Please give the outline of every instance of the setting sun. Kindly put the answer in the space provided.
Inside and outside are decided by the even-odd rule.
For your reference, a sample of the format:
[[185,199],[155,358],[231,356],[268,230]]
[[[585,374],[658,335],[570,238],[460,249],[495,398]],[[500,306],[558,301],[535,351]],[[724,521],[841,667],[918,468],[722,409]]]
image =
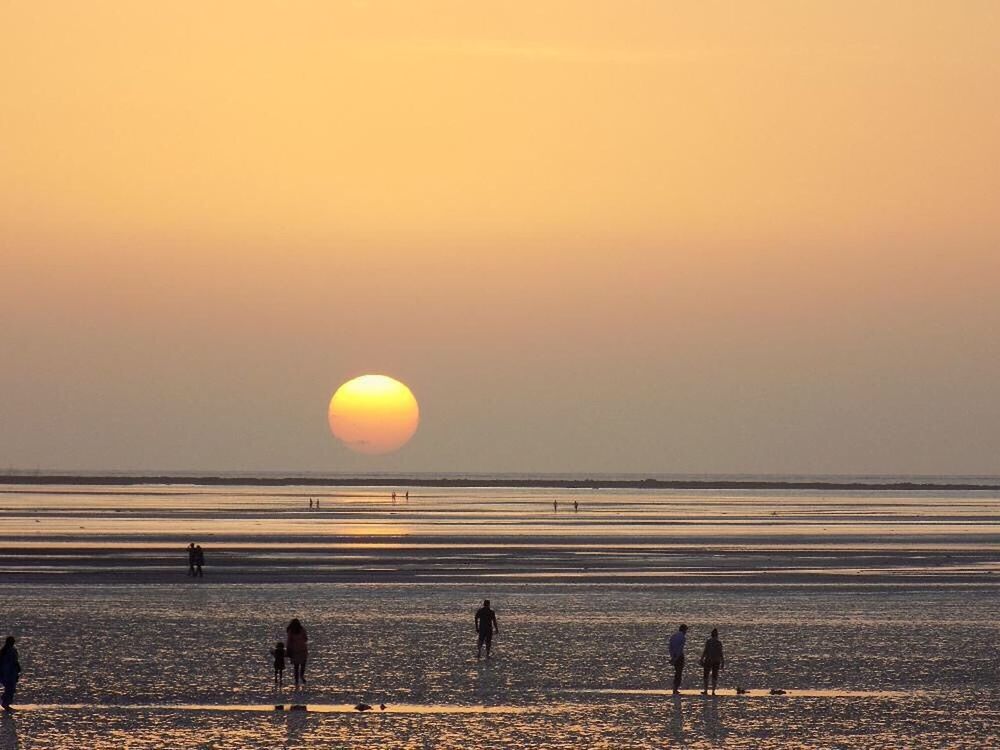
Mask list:
[[385,375],[362,375],[341,385],[334,394],[329,405],[328,416],[331,432],[350,449],[362,453],[375,455],[388,453],[397,450],[408,442],[416,432],[419,421],[419,407],[413,394],[405,384]]

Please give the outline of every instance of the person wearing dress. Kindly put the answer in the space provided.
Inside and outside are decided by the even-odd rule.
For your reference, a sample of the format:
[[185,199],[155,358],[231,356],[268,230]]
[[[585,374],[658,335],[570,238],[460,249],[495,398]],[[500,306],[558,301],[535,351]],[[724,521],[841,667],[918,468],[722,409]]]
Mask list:
[[0,700],[3,710],[8,712],[12,710],[11,705],[13,701],[17,683],[21,672],[18,653],[15,647],[15,640],[14,636],[8,636],[3,646],[0,650],[0,684],[3,688],[2,696]]
[[299,620],[295,617],[286,628],[286,637],[285,652],[293,667],[295,689],[299,689],[299,684],[306,685],[305,671],[308,655],[308,636],[305,629]]

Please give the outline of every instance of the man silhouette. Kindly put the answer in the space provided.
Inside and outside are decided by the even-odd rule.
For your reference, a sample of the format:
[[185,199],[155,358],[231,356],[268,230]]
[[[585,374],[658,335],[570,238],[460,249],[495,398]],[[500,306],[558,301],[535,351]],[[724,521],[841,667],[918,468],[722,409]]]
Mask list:
[[202,549],[200,545],[196,545],[195,548],[194,560],[196,569],[195,575],[198,577],[203,577],[203,566],[205,562],[204,550]]
[[476,632],[478,633],[478,641],[477,660],[482,657],[482,651],[484,644],[486,649],[486,659],[490,658],[491,645],[493,633],[499,631],[495,611],[490,608],[490,600],[484,600],[483,606],[476,612],[475,621]]
[[196,570],[195,566],[196,562],[196,550],[195,545],[192,541],[187,548],[189,568],[188,576],[192,577],[195,576]]

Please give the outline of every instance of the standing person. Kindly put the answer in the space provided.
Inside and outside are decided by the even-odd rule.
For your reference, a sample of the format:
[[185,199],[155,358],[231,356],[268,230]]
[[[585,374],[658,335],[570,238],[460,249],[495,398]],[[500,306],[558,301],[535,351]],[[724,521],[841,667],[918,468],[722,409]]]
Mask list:
[[409,498],[409,493],[407,490],[405,493],[404,499],[407,503]]
[[3,688],[1,704],[4,711],[12,711],[11,703],[13,702],[16,687],[21,671],[17,650],[15,646],[15,640],[14,636],[8,636],[3,646],[0,650],[0,684]]
[[195,565],[196,561],[196,552],[195,545],[192,541],[187,548],[189,568],[188,576],[194,577],[196,573]]
[[391,497],[392,502],[395,503],[397,498],[396,492],[392,492]]
[[286,654],[284,643],[279,641],[271,651],[271,654],[274,658],[274,676],[275,686],[279,688],[283,686],[283,674],[285,667]]
[[493,634],[499,632],[495,611],[491,609],[490,600],[483,601],[483,606],[476,612],[475,619],[475,626],[478,637],[478,641],[477,660],[481,658],[483,646],[485,645],[486,651],[486,658],[490,660],[491,645]]
[[684,650],[687,628],[686,624],[681,624],[677,632],[673,634],[669,641],[669,647],[670,663],[674,666],[675,672],[673,690],[673,694],[679,694],[684,666],[685,661]]
[[203,577],[203,566],[205,562],[205,558],[204,551],[200,545],[195,545],[195,559],[194,559],[196,570],[196,577]]
[[294,674],[295,689],[299,689],[299,684],[305,685],[305,671],[308,654],[308,635],[298,618],[291,620],[286,629],[286,638],[285,651],[293,666]]
[[310,510],[313,509],[313,498],[309,498],[309,508]]
[[579,506],[579,504],[577,500],[574,500],[573,507],[574,505],[574,512],[578,512]]
[[713,628],[710,638],[706,641],[700,662],[704,669],[704,688],[701,695],[707,695],[710,673],[712,685],[711,689],[713,697],[715,695],[719,671],[724,668],[724,656],[722,644],[718,637],[718,630]]
[[553,508],[554,512],[557,512],[558,508],[558,503],[557,499],[554,499],[553,502]]

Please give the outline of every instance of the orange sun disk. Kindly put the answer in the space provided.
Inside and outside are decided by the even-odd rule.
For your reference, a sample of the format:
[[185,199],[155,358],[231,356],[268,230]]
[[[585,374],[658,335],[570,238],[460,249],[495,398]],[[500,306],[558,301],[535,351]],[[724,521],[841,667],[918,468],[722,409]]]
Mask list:
[[399,449],[413,437],[419,424],[419,406],[411,390],[404,384],[388,376],[370,374],[360,376],[345,383],[336,390],[329,404],[328,417],[331,432],[350,449],[365,454],[376,455],[389,453]]

